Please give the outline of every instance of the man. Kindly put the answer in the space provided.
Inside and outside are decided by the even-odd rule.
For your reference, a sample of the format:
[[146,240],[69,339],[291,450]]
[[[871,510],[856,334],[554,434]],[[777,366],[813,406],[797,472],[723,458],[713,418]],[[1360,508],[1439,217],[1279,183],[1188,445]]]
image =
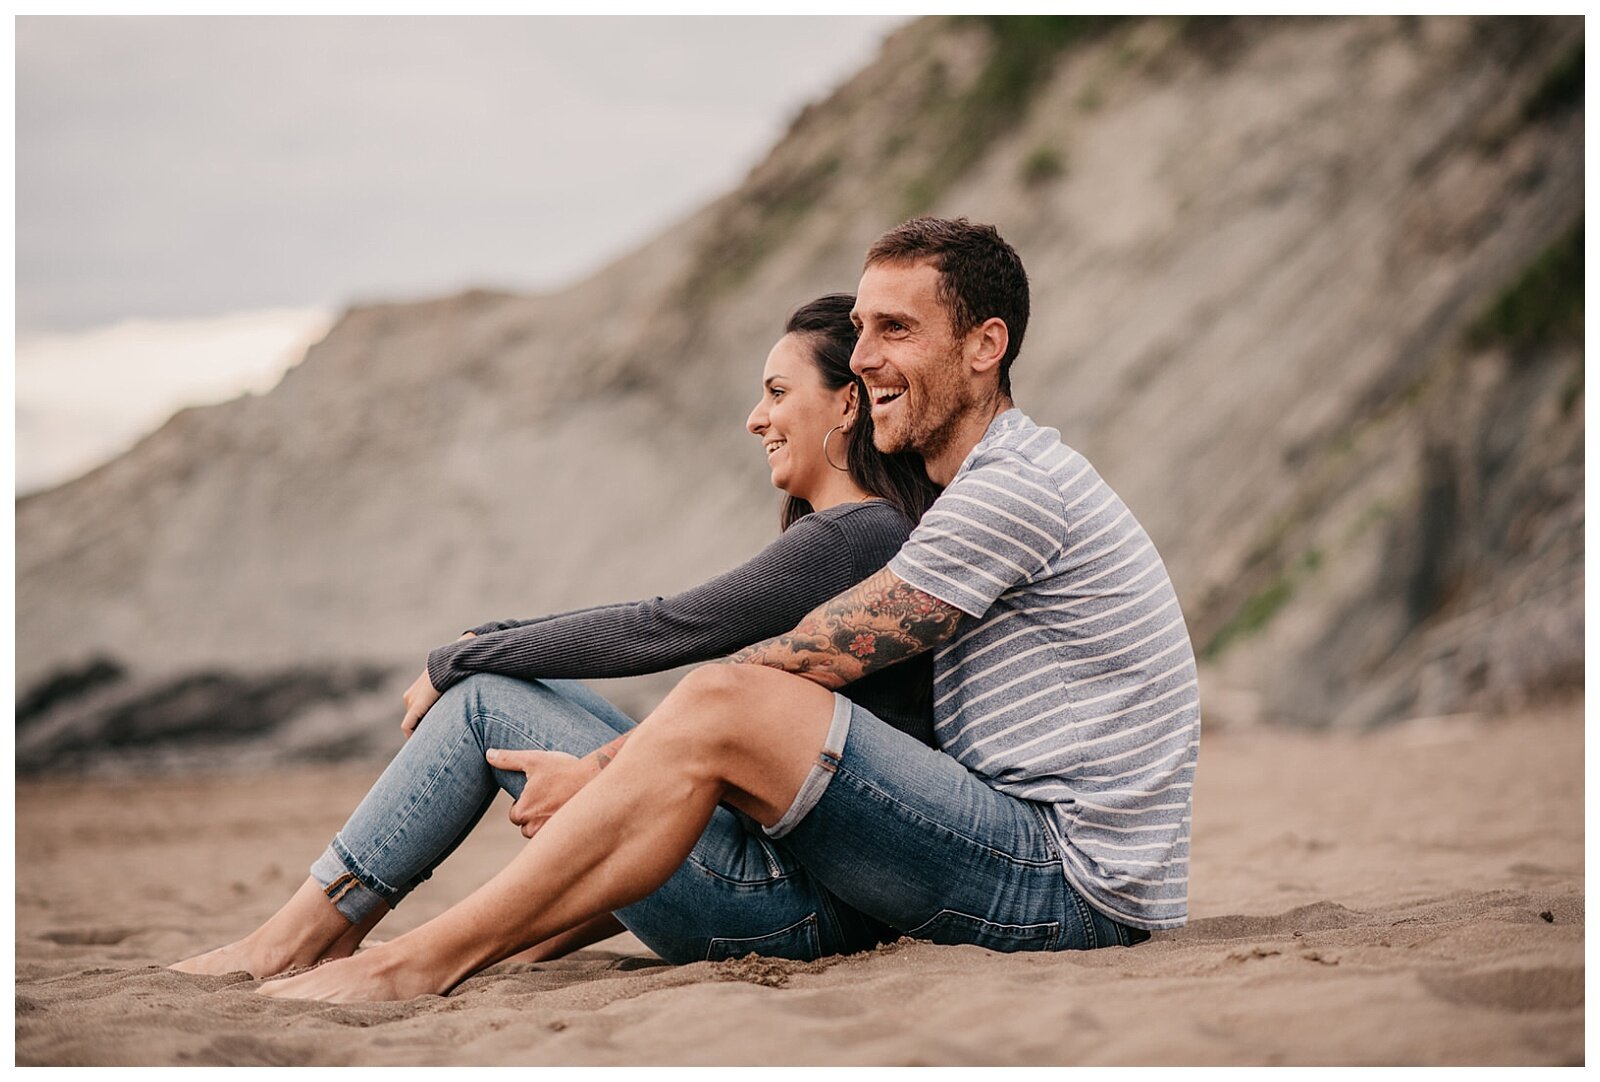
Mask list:
[[[855,303],[861,334],[851,365],[868,385],[878,448],[918,451],[944,493],[888,568],[810,614],[793,632],[691,673],[637,729],[583,760],[546,752],[489,753],[494,766],[527,770],[528,784],[512,815],[533,840],[503,873],[451,911],[393,942],[262,989],[270,994],[339,999],[401,998],[446,990],[477,969],[611,911],[692,923],[698,915],[672,898],[680,871],[719,802],[760,823],[784,898],[797,898],[799,919],[742,942],[764,953],[809,955],[861,945],[848,937],[867,925],[930,940],[1012,950],[1123,946],[1186,920],[1189,817],[1200,721],[1193,654],[1173,589],[1148,536],[1085,460],[1012,406],[1009,375],[1029,319],[1027,279],[1017,255],[990,226],[922,217],[890,231],[870,249]],[[889,727],[832,690],[924,650],[935,649],[935,751]]]

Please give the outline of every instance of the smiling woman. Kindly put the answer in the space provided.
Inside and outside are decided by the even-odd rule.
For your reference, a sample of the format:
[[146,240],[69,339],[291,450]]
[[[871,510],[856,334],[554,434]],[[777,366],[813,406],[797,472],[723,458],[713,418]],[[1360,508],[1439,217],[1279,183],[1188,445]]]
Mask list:
[[[747,428],[762,438],[773,470],[772,483],[787,493],[780,524],[786,529],[814,509],[815,500],[805,493],[820,485],[818,492],[844,492],[838,486],[847,482],[890,502],[913,520],[917,519],[936,493],[919,454],[880,452],[872,413],[860,407],[866,399],[864,383],[851,368],[858,336],[852,328],[853,295],[840,293],[826,296],[799,308],[787,321],[784,338],[773,348],[763,373],[763,397],[747,420]],[[799,470],[798,490],[788,482]],[[781,462],[773,445],[783,444]]]
[[763,396],[747,421],[747,429],[762,439],[774,486],[789,493],[791,501],[810,505],[822,501],[837,503],[864,498],[842,463],[836,466],[828,457],[828,442],[838,433],[845,433],[837,442],[844,447],[856,418],[858,403],[854,383],[847,382],[835,390],[827,387],[804,342],[788,334],[773,347],[764,368]]

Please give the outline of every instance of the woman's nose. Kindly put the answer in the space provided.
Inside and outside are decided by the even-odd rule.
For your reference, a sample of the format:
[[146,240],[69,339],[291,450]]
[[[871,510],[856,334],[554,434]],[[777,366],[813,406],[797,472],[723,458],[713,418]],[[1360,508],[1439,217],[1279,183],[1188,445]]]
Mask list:
[[763,402],[758,402],[757,406],[753,409],[748,417],[746,426],[748,431],[759,436],[767,425],[767,420]]

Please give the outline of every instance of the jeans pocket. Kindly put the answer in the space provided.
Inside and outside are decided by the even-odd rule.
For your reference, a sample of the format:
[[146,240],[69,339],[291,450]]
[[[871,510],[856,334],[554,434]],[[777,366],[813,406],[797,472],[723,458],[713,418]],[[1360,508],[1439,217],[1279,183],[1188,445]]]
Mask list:
[[909,937],[946,945],[971,944],[1002,952],[1053,950],[1060,937],[1060,921],[1052,921],[1021,925],[999,924],[974,916],[947,909],[941,911],[926,923],[905,933]]
[[817,915],[812,913],[791,926],[763,936],[744,938],[710,938],[706,953],[706,961],[718,961],[741,957],[751,954],[805,961],[810,961],[821,957]]

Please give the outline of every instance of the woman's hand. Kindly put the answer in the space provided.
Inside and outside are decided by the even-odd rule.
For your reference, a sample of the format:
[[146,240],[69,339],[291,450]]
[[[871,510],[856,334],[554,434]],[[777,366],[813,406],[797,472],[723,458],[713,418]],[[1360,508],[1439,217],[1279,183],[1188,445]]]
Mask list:
[[530,838],[580,789],[599,772],[592,759],[579,759],[566,753],[553,751],[488,749],[485,760],[495,769],[524,772],[526,783],[520,796],[510,809],[509,820],[518,827],[525,838]]
[[[408,740],[421,719],[440,697],[441,693],[434,688],[426,667],[402,696],[407,710],[400,727]],[[474,632],[468,631],[458,637],[458,641],[476,636]]]
[[408,740],[424,715],[438,701],[440,694],[433,685],[425,667],[419,676],[402,696],[407,709],[401,725],[402,730]]

